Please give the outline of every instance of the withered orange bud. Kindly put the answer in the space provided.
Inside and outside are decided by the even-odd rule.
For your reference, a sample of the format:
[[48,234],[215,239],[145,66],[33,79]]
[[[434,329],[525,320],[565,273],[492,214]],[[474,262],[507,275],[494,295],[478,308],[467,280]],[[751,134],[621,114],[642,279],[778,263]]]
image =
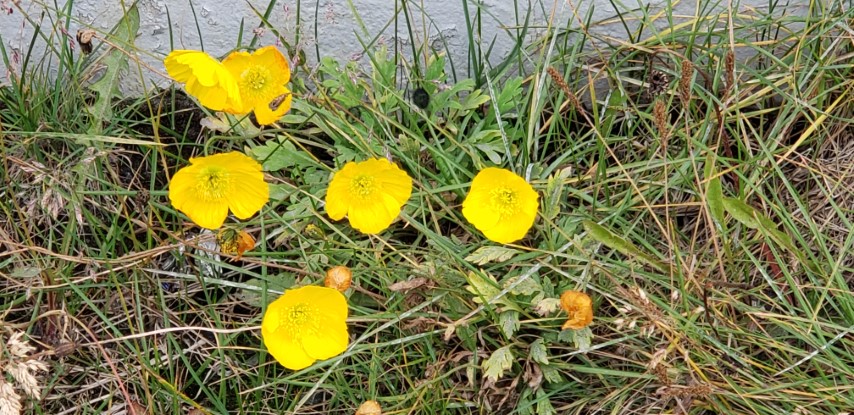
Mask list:
[[381,415],[382,411],[380,406],[378,402],[373,400],[368,400],[370,401],[366,401],[360,405],[355,414],[356,415]]
[[571,329],[578,330],[587,326],[592,322],[593,318],[592,300],[587,294],[578,291],[568,290],[562,293],[560,300],[561,309],[568,313],[568,320],[563,324],[562,329]]
[[248,251],[254,248],[255,240],[250,234],[244,231],[238,231],[233,229],[223,228],[217,233],[217,241],[220,246],[221,251],[224,253],[236,256],[235,260],[239,260],[244,252]]
[[345,291],[351,286],[352,276],[352,271],[347,266],[336,266],[327,270],[324,285],[329,288],[334,288],[341,292]]

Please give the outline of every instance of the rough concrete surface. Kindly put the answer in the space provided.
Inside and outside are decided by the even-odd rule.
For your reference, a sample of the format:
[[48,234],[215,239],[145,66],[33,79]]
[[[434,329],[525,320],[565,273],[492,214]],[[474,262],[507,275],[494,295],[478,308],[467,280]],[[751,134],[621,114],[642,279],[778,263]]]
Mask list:
[[[407,52],[426,43],[433,50],[446,50],[458,78],[468,76],[469,44],[466,15],[473,16],[479,7],[481,11],[481,39],[475,39],[485,50],[491,47],[490,61],[496,63],[513,48],[516,35],[514,28],[524,22],[526,13],[531,13],[533,30],[529,32],[529,39],[535,38],[550,20],[555,26],[577,28],[589,12],[595,36],[599,42],[625,40],[625,31],[610,0],[479,0],[353,0],[354,10],[347,0],[288,0],[275,2],[269,22],[289,43],[304,51],[310,65],[320,57],[331,56],[341,61],[354,60],[365,62],[363,44],[370,44],[372,49],[382,45],[392,48],[395,44]],[[257,45],[277,44],[276,36],[268,29],[257,29],[261,24],[260,16],[270,4],[270,0],[219,1],[211,0],[139,0],[140,26],[136,52],[142,64],[142,78],[137,70],[123,87],[127,91],[140,90],[140,78],[146,79],[146,86],[167,84],[161,60],[172,48],[170,35],[176,49],[200,49],[203,43],[205,50],[215,56],[222,56],[237,46],[238,37],[242,23],[244,47],[255,36],[259,37]],[[116,24],[128,2],[89,0],[75,0],[70,11],[61,3],[60,10],[53,9],[53,2],[0,0],[0,37],[11,60],[9,69],[0,61],[0,83],[7,83],[10,71],[18,71],[31,42],[35,25],[39,23],[44,37],[38,40],[33,54],[38,59],[45,54],[45,43],[74,42],[78,28],[91,27],[103,34]],[[622,12],[630,26],[643,15],[637,9],[648,6],[651,13],[664,10],[665,1],[612,2],[626,5]],[[733,9],[746,14],[768,9],[768,0],[746,0],[733,3]],[[682,21],[694,15],[700,0],[678,2],[674,13],[675,21]],[[407,4],[414,31],[410,37],[401,4]],[[786,13],[798,13],[795,5],[806,4],[808,0],[791,0]],[[69,18],[67,31],[56,30],[57,22],[63,22]],[[656,20],[656,26],[665,27],[667,18]]]

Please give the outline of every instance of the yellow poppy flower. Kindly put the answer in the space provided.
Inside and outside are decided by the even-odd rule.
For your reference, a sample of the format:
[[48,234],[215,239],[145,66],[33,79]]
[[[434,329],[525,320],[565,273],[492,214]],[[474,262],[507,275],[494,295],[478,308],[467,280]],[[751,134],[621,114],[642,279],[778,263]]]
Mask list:
[[185,214],[199,226],[210,229],[217,229],[225,222],[229,209],[238,219],[246,219],[258,212],[269,199],[269,188],[264,179],[260,164],[251,158],[239,152],[230,152],[204,157],[190,158],[190,165],[182,168],[172,177],[169,186],[169,199],[174,207]]
[[257,50],[252,54],[242,51],[233,52],[221,63],[232,75],[239,87],[242,105],[226,110],[235,113],[247,113],[253,110],[259,124],[266,125],[277,121],[291,108],[291,92],[285,85],[289,82],[290,72],[287,61],[280,51],[274,46],[266,46]]
[[341,220],[346,214],[352,227],[366,234],[376,234],[387,228],[399,214],[403,205],[408,201],[412,191],[412,179],[402,170],[384,158],[372,158],[359,163],[348,162],[340,171],[336,172],[328,187],[326,198],[326,210],[329,217],[334,220]]
[[472,183],[471,188],[463,204],[462,212],[465,218],[479,230],[489,239],[499,243],[510,243],[523,238],[533,224],[538,210],[538,194],[523,178],[508,170],[494,167],[490,167],[482,170],[476,175]]
[[563,324],[562,329],[571,329],[578,330],[587,326],[592,322],[593,318],[592,300],[587,294],[578,291],[568,290],[562,293],[560,300],[561,307],[568,315],[568,320]]
[[198,99],[200,103],[204,106],[217,111],[221,111],[227,108],[243,107],[237,81],[224,65],[204,52],[189,50],[174,50],[165,58],[164,62],[168,75],[178,82],[185,83],[185,88],[188,94]]
[[344,352],[349,342],[346,321],[348,313],[347,301],[339,291],[333,288],[313,286],[306,286],[289,290],[269,305],[263,318],[261,327],[263,341],[271,355],[286,368],[296,370],[306,368],[318,360],[328,359]]

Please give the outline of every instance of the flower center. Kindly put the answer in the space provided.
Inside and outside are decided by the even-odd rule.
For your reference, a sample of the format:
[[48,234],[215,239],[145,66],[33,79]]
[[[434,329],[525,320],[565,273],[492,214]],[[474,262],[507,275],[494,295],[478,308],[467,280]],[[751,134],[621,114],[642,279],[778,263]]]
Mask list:
[[518,200],[516,192],[511,189],[504,187],[500,187],[493,190],[491,196],[491,200],[493,207],[499,211],[502,216],[511,215],[517,211],[518,207]]
[[280,311],[280,325],[278,329],[285,332],[294,338],[298,338],[302,336],[316,333],[319,328],[313,316],[317,315],[317,310],[310,305],[305,303],[299,303],[291,307],[286,307]]
[[244,71],[242,75],[242,79],[245,85],[252,89],[257,91],[263,89],[267,82],[270,76],[269,70],[268,70],[262,66],[252,66]]
[[196,190],[200,198],[208,202],[221,200],[230,188],[232,183],[231,177],[226,169],[216,166],[211,166],[202,170],[199,176],[199,179],[196,185]]
[[365,199],[371,196],[375,191],[375,182],[373,177],[365,175],[359,175],[354,178],[351,183],[351,192],[359,196],[360,198]]

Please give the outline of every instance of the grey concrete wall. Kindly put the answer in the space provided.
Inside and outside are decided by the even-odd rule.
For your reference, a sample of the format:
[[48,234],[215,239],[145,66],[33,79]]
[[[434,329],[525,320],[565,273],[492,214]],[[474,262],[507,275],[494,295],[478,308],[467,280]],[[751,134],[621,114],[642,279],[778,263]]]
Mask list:
[[[351,9],[347,0],[283,0],[277,2],[270,17],[273,27],[298,48],[304,50],[309,64],[317,61],[317,55],[334,57],[341,61],[363,59],[363,42],[394,47],[395,43],[406,51],[426,43],[435,49],[446,49],[459,77],[467,75],[468,38],[465,5],[472,16],[480,7],[482,38],[474,40],[482,45],[493,44],[491,60],[497,63],[513,47],[515,36],[512,29],[524,19],[526,13],[532,13],[532,38],[543,32],[543,27],[554,11],[552,22],[558,26],[579,26],[579,15],[583,17],[591,10],[594,29],[601,42],[610,40],[617,42],[625,38],[625,32],[610,1],[602,0],[406,0],[415,31],[412,35],[408,32],[404,13],[400,9],[402,0],[352,0],[356,10]],[[136,52],[143,63],[155,71],[144,70],[146,81],[161,85],[168,81],[163,75],[161,59],[170,51],[170,30],[176,48],[198,49],[202,45],[197,32],[201,31],[205,50],[220,57],[236,46],[242,21],[244,44],[257,35],[259,45],[276,44],[275,36],[268,30],[255,30],[261,22],[256,13],[263,13],[270,3],[266,0],[223,1],[203,0],[190,0],[139,0],[141,23]],[[0,0],[0,35],[7,52],[14,57],[25,53],[30,45],[34,24],[41,24],[47,40],[40,40],[34,52],[37,56],[44,53],[44,42],[73,42],[78,28],[91,27],[103,33],[109,30],[121,17],[123,8],[120,1],[76,0],[69,11],[65,5],[54,11],[52,4],[27,0]],[[666,3],[662,0],[614,3],[625,4],[624,16],[638,18],[643,14],[633,9],[648,5],[653,12],[663,10]],[[735,11],[749,15],[768,8],[769,0],[732,1]],[[674,10],[678,22],[694,15],[699,2],[706,4],[708,0],[684,0]],[[7,81],[10,71],[19,70],[19,64],[13,61],[9,69],[0,62],[0,82]],[[70,18],[69,29],[65,32],[51,28],[66,18]],[[126,89],[138,89],[140,76],[124,85]],[[805,4],[810,0],[790,0],[790,4]],[[666,26],[666,19],[657,19],[657,26]],[[797,13],[797,7],[789,6],[787,13]],[[720,2],[716,8],[726,7],[727,2]],[[171,16],[171,27],[166,18]]]

